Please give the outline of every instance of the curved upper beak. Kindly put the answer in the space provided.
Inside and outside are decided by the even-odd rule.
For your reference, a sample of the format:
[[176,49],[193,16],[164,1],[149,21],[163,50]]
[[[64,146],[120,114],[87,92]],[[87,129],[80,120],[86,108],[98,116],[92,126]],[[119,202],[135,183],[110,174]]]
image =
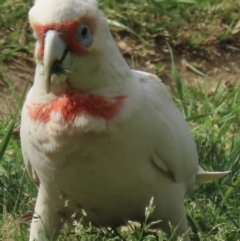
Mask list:
[[45,80],[47,93],[49,93],[51,86],[51,78],[53,73],[56,66],[60,66],[64,59],[68,51],[67,46],[67,44],[62,40],[57,31],[53,30],[49,30],[46,34],[44,44],[43,66],[44,70],[44,78]]

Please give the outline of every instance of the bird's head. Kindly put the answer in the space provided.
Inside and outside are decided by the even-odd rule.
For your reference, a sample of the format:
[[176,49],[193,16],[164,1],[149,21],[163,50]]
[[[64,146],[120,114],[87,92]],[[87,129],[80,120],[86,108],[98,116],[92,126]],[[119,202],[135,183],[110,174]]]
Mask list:
[[118,81],[118,78],[128,72],[128,67],[118,50],[110,33],[108,25],[98,8],[98,3],[94,0],[67,0],[63,1],[53,0],[36,0],[34,5],[29,12],[29,17],[30,23],[34,31],[34,35],[36,39],[35,57],[37,65],[37,74],[42,77],[36,79],[38,86],[45,89],[47,93],[51,92],[55,94],[60,94],[66,90],[69,86],[78,90],[94,92],[94,90],[111,85],[110,82]]

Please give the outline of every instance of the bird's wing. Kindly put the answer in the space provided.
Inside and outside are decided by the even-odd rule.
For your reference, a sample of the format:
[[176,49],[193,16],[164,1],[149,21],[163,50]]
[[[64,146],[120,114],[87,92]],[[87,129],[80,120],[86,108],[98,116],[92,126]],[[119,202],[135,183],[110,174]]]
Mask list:
[[198,156],[195,143],[188,125],[184,118],[173,102],[169,93],[165,85],[161,82],[157,76],[147,73],[139,71],[134,71],[134,73],[139,80],[139,85],[141,86],[142,94],[144,99],[142,108],[148,117],[149,121],[148,123],[149,127],[151,146],[151,156],[154,163],[164,171],[171,174],[177,182],[188,180],[198,171]]

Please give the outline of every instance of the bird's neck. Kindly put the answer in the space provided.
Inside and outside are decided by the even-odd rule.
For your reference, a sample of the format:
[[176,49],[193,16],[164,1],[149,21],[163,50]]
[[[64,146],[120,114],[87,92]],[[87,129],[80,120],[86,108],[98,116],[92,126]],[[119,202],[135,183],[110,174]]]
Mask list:
[[[112,53],[114,54],[109,54],[105,56],[96,57],[93,64],[91,58],[87,58],[82,62],[78,63],[75,67],[74,65],[72,74],[70,74],[69,78],[69,82],[76,88],[80,89],[84,92],[96,95],[109,95],[113,96],[121,94],[123,90],[127,87],[129,81],[132,77],[132,72],[131,70],[124,60],[121,55],[117,53]],[[79,71],[79,74],[76,73]]]

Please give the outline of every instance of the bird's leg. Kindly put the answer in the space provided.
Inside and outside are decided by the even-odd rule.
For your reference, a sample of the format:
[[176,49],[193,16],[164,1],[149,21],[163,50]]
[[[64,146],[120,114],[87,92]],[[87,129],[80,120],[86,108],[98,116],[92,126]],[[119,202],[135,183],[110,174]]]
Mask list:
[[30,231],[30,236],[29,241],[42,241],[46,240],[46,237],[50,239],[51,241],[55,239],[59,232],[61,228],[62,224],[62,216],[52,207],[51,203],[52,203],[50,199],[47,196],[40,184],[39,192],[38,190],[38,195],[35,207],[35,212],[32,219]]

